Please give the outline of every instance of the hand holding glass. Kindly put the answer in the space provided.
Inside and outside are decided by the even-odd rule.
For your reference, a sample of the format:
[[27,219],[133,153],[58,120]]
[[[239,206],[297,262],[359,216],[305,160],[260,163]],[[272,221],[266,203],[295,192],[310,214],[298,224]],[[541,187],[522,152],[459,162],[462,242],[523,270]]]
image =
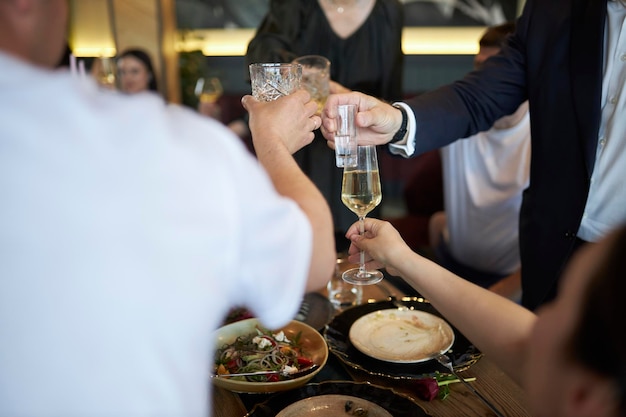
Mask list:
[[[344,166],[341,198],[344,204],[359,217],[360,233],[364,233],[364,219],[369,212],[379,205],[382,199],[381,186],[377,160],[376,147],[373,145],[357,147],[357,166]],[[342,276],[344,281],[357,285],[365,285],[374,284],[382,280],[383,275],[379,270],[367,271],[365,267],[365,254],[361,250],[359,268],[355,268],[345,271]]]

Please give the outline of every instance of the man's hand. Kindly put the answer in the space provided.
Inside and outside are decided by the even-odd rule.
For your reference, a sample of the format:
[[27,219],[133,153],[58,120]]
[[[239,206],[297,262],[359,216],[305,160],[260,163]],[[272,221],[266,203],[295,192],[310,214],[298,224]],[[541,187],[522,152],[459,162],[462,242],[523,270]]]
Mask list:
[[327,140],[329,147],[334,148],[334,135],[336,131],[337,123],[337,114],[336,110],[338,105],[349,104],[353,104],[357,105],[357,114],[355,120],[359,144],[368,145],[380,145],[388,143],[400,128],[402,123],[402,115],[400,111],[389,104],[381,101],[375,98],[361,93],[354,92],[345,94],[331,94],[328,99],[322,113],[322,133]]
[[321,126],[321,118],[315,115],[317,108],[316,102],[310,100],[310,94],[304,90],[299,91],[270,102],[260,102],[250,95],[246,95],[242,99],[243,106],[250,114],[249,125],[254,145],[257,152],[264,148],[280,143],[286,147],[291,154],[311,143],[314,138],[313,131]]

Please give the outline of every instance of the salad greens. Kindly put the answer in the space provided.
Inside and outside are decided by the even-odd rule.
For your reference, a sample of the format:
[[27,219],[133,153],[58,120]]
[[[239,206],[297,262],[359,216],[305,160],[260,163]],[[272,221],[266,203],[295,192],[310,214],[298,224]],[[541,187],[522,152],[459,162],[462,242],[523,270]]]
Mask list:
[[282,331],[275,334],[268,330],[257,326],[256,331],[250,334],[238,337],[233,343],[227,344],[218,349],[215,358],[215,374],[224,376],[234,373],[241,373],[265,371],[276,371],[280,373],[268,375],[238,376],[231,379],[244,380],[255,382],[273,382],[290,379],[290,375],[301,369],[312,365],[313,361],[303,352],[300,342],[301,333],[299,333],[290,341]]

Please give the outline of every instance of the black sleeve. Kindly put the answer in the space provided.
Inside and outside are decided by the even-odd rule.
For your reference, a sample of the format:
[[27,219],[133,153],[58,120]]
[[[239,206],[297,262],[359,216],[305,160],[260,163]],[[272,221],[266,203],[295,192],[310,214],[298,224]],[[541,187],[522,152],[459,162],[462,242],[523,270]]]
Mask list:
[[295,52],[295,44],[301,31],[302,14],[305,13],[303,2],[299,0],[271,0],[269,10],[267,14],[258,28],[254,37],[249,43],[246,55],[246,66],[252,63],[265,62],[290,62],[298,56]]

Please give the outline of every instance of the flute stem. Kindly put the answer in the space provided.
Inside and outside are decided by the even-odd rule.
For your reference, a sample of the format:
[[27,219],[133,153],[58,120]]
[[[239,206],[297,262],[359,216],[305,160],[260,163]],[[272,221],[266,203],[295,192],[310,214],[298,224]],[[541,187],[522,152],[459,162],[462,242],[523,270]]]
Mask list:
[[[366,272],[365,263],[365,254],[364,250],[360,250],[360,257],[359,270],[358,275],[363,277]],[[364,218],[366,217],[362,216],[364,217],[359,217],[360,231],[360,235],[364,235]]]

